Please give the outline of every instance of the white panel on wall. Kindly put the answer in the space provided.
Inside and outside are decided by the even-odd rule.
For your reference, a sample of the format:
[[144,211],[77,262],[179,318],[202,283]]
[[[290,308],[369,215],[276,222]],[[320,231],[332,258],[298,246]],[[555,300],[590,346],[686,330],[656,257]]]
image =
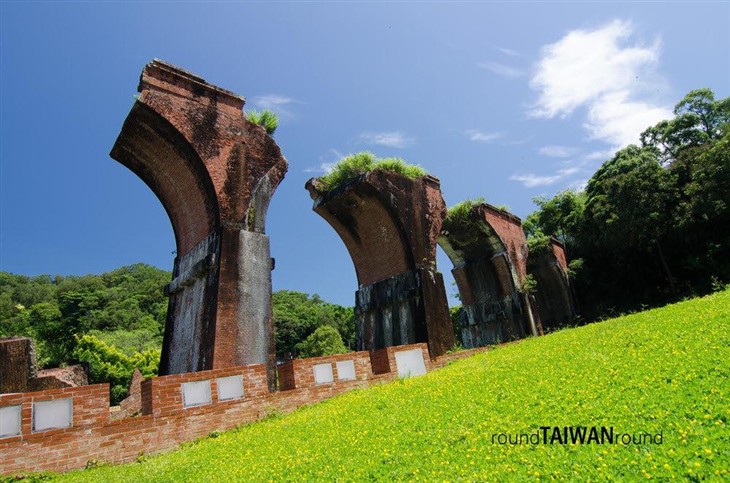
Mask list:
[[243,380],[243,375],[235,375],[233,376],[225,377],[216,379],[218,394],[218,400],[220,401],[236,399],[240,399],[244,397]]
[[352,380],[356,379],[355,368],[353,360],[348,360],[344,361],[340,361],[336,362],[337,371],[338,375],[338,380]]
[[187,408],[188,407],[210,404],[212,401],[210,380],[206,380],[202,381],[188,382],[181,384],[183,396],[183,406]]
[[17,435],[21,434],[21,405],[13,405],[15,406],[0,407],[0,438]]
[[33,431],[41,431],[50,429],[65,428],[71,427],[73,418],[73,399],[71,398],[37,402],[33,402]]
[[395,352],[396,363],[399,377],[405,378],[406,377],[422,375],[426,373],[426,369],[422,350],[420,349],[416,349],[405,351]]
[[334,381],[333,368],[331,363],[326,363],[313,366],[315,384],[321,384],[331,383]]

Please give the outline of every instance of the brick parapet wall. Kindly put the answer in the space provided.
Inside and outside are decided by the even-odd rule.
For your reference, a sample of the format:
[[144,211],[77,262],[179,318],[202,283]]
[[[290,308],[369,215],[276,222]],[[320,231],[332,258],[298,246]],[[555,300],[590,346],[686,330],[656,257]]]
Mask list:
[[415,349],[422,349],[425,366],[427,371],[432,371],[434,367],[430,357],[427,344],[423,343],[403,345],[389,347],[372,352],[371,357],[374,374],[393,373],[397,374],[397,366],[395,354],[399,352],[409,351]]
[[283,391],[307,387],[313,387],[318,385],[315,380],[314,367],[321,364],[331,364],[334,382],[334,384],[341,384],[348,381],[343,381],[343,375],[339,374],[337,362],[353,361],[356,381],[366,381],[372,378],[373,374],[369,352],[365,351],[359,351],[350,353],[312,358],[300,359],[285,362],[278,367],[279,381],[279,389]]
[[[268,395],[268,390],[265,364],[252,365],[165,376],[149,379],[142,382],[142,415],[151,414],[156,417],[171,415],[185,411],[205,409],[204,405],[188,408],[183,408],[183,401],[182,384],[189,382],[211,381],[211,404],[219,404],[218,395],[217,379],[221,378],[239,375],[243,376],[243,386],[244,398],[255,398]],[[226,401],[227,404],[234,401]]]
[[[0,474],[15,474],[32,471],[65,471],[83,467],[94,461],[116,463],[134,461],[140,454],[155,453],[171,449],[181,443],[205,436],[216,430],[227,430],[261,419],[272,413],[288,413],[302,406],[318,402],[357,388],[363,388],[398,378],[395,353],[419,348],[423,354],[425,367],[429,371],[456,357],[449,353],[432,363],[425,343],[387,348],[373,353],[361,352],[292,361],[294,379],[299,387],[269,394],[266,377],[266,366],[262,364],[158,377],[144,381],[141,385],[142,415],[111,421],[110,416],[108,384],[0,395],[0,407],[21,405],[22,420],[21,435],[0,438]],[[32,432],[33,402],[73,398],[73,424],[70,428]],[[183,407],[182,383],[211,381],[211,403],[187,408]],[[242,375],[244,397],[226,401],[218,401],[216,378]],[[327,363],[333,363],[334,383],[314,385],[313,366]],[[352,380],[338,380],[336,362],[354,361],[356,378]],[[375,374],[371,368],[379,361],[386,361],[390,370],[382,374]]]

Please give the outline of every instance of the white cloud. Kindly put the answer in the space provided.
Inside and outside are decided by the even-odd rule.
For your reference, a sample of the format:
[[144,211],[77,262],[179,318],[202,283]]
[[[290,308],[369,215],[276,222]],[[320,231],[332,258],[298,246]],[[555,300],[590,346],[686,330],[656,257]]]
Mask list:
[[594,151],[589,153],[584,156],[584,159],[588,161],[593,161],[597,160],[604,161],[612,157],[617,149],[612,150],[604,150]]
[[576,153],[577,149],[573,147],[562,146],[556,145],[549,145],[541,147],[538,152],[543,156],[552,157],[562,158],[569,157]]
[[673,117],[671,110],[667,108],[654,105],[649,102],[630,100],[630,93],[623,91],[604,95],[591,104],[588,114],[588,119],[584,126],[587,130],[591,139],[602,140],[617,146],[622,147],[639,141],[639,136],[646,128],[655,124],[661,120]]
[[502,77],[509,78],[515,78],[523,76],[524,72],[516,68],[512,67],[502,64],[494,62],[481,62],[477,64],[478,67],[486,69]]
[[672,116],[671,110],[647,97],[648,92],[664,81],[658,77],[655,71],[659,59],[660,42],[656,41],[649,45],[642,45],[630,41],[634,31],[630,21],[615,20],[595,30],[573,30],[557,42],[543,47],[542,56],[529,86],[540,93],[537,102],[530,112],[531,116],[544,118],[567,117],[580,107],[587,107],[588,117],[584,125],[591,138],[620,146],[638,141],[640,132],[659,121]]
[[470,140],[480,142],[490,142],[501,137],[503,134],[499,132],[484,132],[472,129],[465,131],[465,133],[469,138]]
[[285,118],[290,119],[294,117],[294,114],[290,106],[299,102],[292,98],[283,95],[275,94],[268,94],[270,95],[259,96],[252,98],[251,101],[255,108],[260,109],[267,109],[272,111],[277,114],[280,118]]
[[319,167],[311,167],[304,169],[304,173],[324,173],[326,174],[332,171],[332,169],[336,163],[332,162],[326,163],[322,162]]
[[304,173],[322,173],[327,174],[331,172],[333,167],[338,161],[344,157],[344,155],[334,148],[330,148],[328,151],[326,156],[320,156],[320,163],[319,167],[309,167],[304,169]]
[[542,176],[530,173],[528,174],[515,174],[510,177],[510,180],[521,182],[525,187],[530,188],[541,186],[548,186],[556,183],[578,172],[580,168],[574,167],[567,167],[559,170],[553,175],[544,175]]
[[570,184],[569,189],[577,191],[585,191],[586,188],[589,180],[588,178],[582,178],[575,181]]
[[400,132],[365,132],[360,135],[360,140],[365,143],[395,148],[404,148],[414,144],[415,139],[411,138]]
[[516,57],[521,55],[518,51],[511,49],[494,45],[492,45],[493,48],[505,55]]

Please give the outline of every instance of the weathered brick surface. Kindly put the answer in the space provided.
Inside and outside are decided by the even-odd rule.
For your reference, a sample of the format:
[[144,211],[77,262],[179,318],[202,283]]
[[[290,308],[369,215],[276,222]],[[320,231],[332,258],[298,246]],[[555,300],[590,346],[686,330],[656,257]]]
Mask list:
[[[397,352],[407,351],[415,349],[421,349],[423,354],[424,362],[427,371],[432,371],[435,367],[431,359],[427,344],[420,343],[414,344],[387,347],[370,353],[374,374],[393,373],[397,374],[397,366],[395,354]],[[436,357],[444,357],[445,354]]]
[[[397,375],[395,352],[416,349],[422,350],[427,371],[460,356],[448,353],[432,364],[426,343],[412,345],[391,347],[370,354],[362,352],[292,361],[297,388],[271,393],[267,390],[266,365],[251,365],[165,376],[145,380],[140,386],[142,415],[110,421],[108,384],[35,392],[0,395],[0,406],[22,405],[22,435],[0,438],[0,474],[13,474],[42,470],[64,471],[83,467],[92,461],[118,463],[132,461],[142,453],[154,453],[170,449],[181,443],[207,435],[216,430],[227,430],[262,418],[272,413],[285,413],[347,391],[395,379]],[[32,403],[61,398],[74,398],[73,423],[72,428],[32,432]],[[183,408],[181,383],[211,380],[211,404]],[[244,383],[244,398],[218,402],[216,378],[242,374]],[[322,363],[333,363],[335,382],[331,384],[313,384],[312,366]],[[337,380],[336,361],[355,360],[356,379],[349,381]],[[386,368],[384,373],[376,374],[372,369],[376,363]]]
[[129,386],[127,398],[121,401],[119,405],[119,410],[111,414],[112,419],[117,419],[134,416],[140,414],[142,410],[142,382],[145,380],[138,368],[133,371],[132,379]]
[[287,164],[279,148],[263,128],[248,121],[242,110],[244,98],[208,83],[204,79],[156,59],[144,68],[138,89],[140,93],[122,128],[110,155],[138,175],[157,195],[169,215],[175,233],[177,252],[172,281],[167,290],[170,298],[160,371],[163,375],[249,364],[268,364],[269,385],[274,383],[275,357],[271,311],[271,283],[268,239],[264,236],[266,213],[270,199],[287,170]]
[[33,340],[26,337],[11,337],[9,338],[0,338],[0,394],[19,392],[26,392],[77,386],[88,384],[87,376],[82,366],[78,365],[61,368],[57,368],[38,371]]
[[563,271],[567,273],[568,269],[568,265],[567,258],[565,251],[565,245],[554,236],[551,239],[551,248],[552,252]]
[[509,258],[510,263],[517,276],[517,283],[521,284],[527,273],[527,258],[528,254],[525,235],[520,218],[510,213],[485,203],[477,207],[480,214],[498,235],[504,246]]
[[0,373],[0,393],[21,392],[28,390],[28,381],[36,376],[36,362],[31,339],[22,337],[1,338],[0,341]]
[[[310,179],[305,185],[314,201],[314,210],[332,226],[345,243],[355,266],[360,289],[356,296],[356,319],[358,326],[358,348],[362,350],[375,350],[388,345],[418,342],[427,342],[433,355],[444,353],[453,346],[454,340],[442,278],[435,270],[436,243],[446,211],[438,179],[429,175],[413,179],[391,172],[377,170],[353,179],[330,191],[323,190],[320,180]],[[383,332],[384,328],[393,327],[393,334]],[[403,285],[407,286],[405,291],[398,291]]]
[[471,209],[468,223],[454,223],[446,227],[439,238],[439,242],[455,266],[452,272],[458,287],[464,308],[461,321],[462,344],[468,348],[522,338],[530,334],[538,335],[541,331],[526,295],[520,292],[527,273],[527,251],[526,238],[519,218],[505,211],[483,202]]
[[569,323],[576,315],[575,301],[568,276],[568,265],[564,246],[556,237],[551,237],[550,249],[531,255],[528,267],[530,273],[535,279],[537,283],[537,292],[534,298],[542,325],[547,331],[562,327]]
[[359,381],[366,381],[372,377],[372,370],[370,362],[370,354],[364,351],[350,353],[312,358],[300,359],[295,359],[284,363],[278,366],[279,380],[279,389],[283,391],[318,386],[315,381],[314,372],[314,366],[320,364],[331,364],[332,366],[334,380],[333,384],[341,384],[345,382],[349,384],[352,381],[341,381],[337,368],[337,362],[348,361],[353,361],[355,372],[355,379]]

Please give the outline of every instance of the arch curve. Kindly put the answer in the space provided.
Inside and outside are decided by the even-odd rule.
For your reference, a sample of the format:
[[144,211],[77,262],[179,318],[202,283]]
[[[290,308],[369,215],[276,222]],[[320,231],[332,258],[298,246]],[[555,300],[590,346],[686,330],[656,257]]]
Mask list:
[[314,211],[324,218],[336,231],[345,245],[355,266],[359,286],[355,299],[356,326],[359,350],[374,350],[390,346],[427,341],[431,355],[441,355],[453,346],[454,338],[449,316],[442,276],[436,270],[436,239],[446,212],[438,179],[429,175],[413,179],[389,171],[375,170],[352,179],[332,190],[324,190],[319,179],[310,179],[305,186],[314,201]]
[[470,210],[467,221],[457,221],[445,224],[438,241],[454,265],[452,272],[458,287],[463,306],[461,321],[461,334],[463,347],[477,347],[522,338],[531,333],[537,336],[538,330],[534,320],[530,302],[522,291],[522,284],[526,275],[526,262],[527,252],[526,241],[520,218],[486,203],[480,203]]
[[184,136],[164,117],[148,105],[136,101],[125,122],[110,155],[142,179],[160,200],[171,221],[175,236],[177,253],[185,254],[218,228],[219,209],[212,181],[200,157]]

